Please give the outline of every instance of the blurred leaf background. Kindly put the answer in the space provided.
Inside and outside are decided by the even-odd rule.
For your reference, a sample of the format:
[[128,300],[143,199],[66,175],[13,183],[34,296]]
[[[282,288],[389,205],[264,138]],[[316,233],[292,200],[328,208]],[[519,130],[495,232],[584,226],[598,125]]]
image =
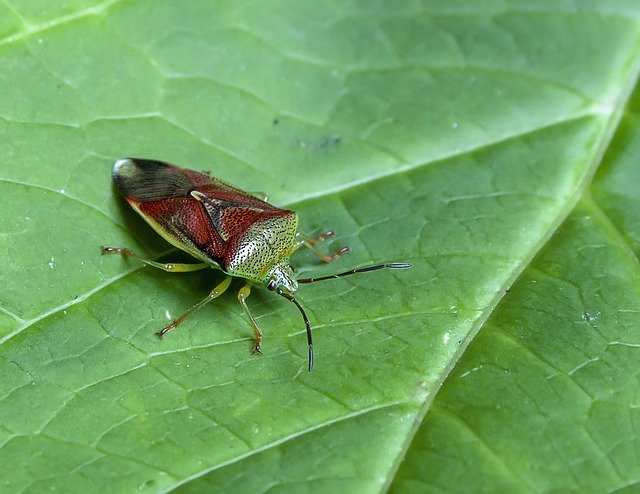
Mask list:
[[[640,6],[633,0],[357,1],[180,2],[135,0],[45,2],[8,0],[0,4],[0,240],[0,455],[2,491],[129,492],[380,492],[485,492],[635,491],[640,474],[639,403],[640,294],[639,97],[635,91],[640,65]],[[307,373],[305,331],[294,308],[256,287],[249,302],[265,333],[263,357],[250,356],[251,334],[233,290],[199,312],[161,342],[152,334],[202,297],[221,278],[217,272],[169,275],[117,257],[100,257],[100,245],[127,246],[151,258],[182,259],[115,196],[109,179],[113,161],[124,156],[154,158],[209,172],[248,191],[268,191],[272,203],[299,211],[302,231],[311,235],[330,227],[339,233],[326,250],[349,244],[353,252],[332,266],[321,266],[311,253],[298,252],[293,260],[301,273],[326,273],[381,261],[412,261],[411,271],[381,272],[301,287],[298,297],[308,311],[316,334],[316,370]]]

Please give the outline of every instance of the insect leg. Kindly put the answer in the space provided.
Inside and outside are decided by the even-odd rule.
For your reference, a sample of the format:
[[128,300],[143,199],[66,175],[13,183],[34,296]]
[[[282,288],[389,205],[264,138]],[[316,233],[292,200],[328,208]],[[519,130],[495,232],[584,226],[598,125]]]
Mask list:
[[334,236],[335,236],[335,231],[331,230],[326,230],[317,236],[309,239],[306,239],[310,244],[314,245]]
[[330,254],[326,254],[317,249],[315,245],[335,235],[334,230],[327,230],[316,237],[308,239],[302,237],[298,234],[295,248],[296,250],[301,247],[304,246],[310,250],[322,260],[328,263],[334,261],[349,251],[349,247],[345,246]]
[[246,298],[250,295],[251,289],[251,283],[247,283],[246,285],[242,287],[238,293],[238,299],[242,305],[253,329],[255,341],[251,353],[254,354],[261,354],[261,349],[262,333],[251,313],[248,306],[246,302]]
[[127,248],[101,247],[102,255],[111,254],[119,254],[137,259],[146,264],[163,270],[169,272],[187,272],[201,270],[212,266],[207,263],[195,263],[191,264],[175,263],[160,263],[142,258]]
[[222,294],[230,285],[232,277],[228,276],[210,292],[209,295],[196,304],[176,319],[156,333],[158,337],[162,338],[165,334],[174,329],[195,311]]

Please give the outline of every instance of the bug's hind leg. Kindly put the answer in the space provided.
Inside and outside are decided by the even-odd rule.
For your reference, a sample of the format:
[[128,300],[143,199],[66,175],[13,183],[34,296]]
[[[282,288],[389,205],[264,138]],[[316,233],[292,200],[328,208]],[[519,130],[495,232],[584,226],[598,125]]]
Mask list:
[[113,254],[120,254],[126,257],[132,257],[146,264],[163,270],[169,272],[188,272],[201,270],[212,266],[206,263],[160,263],[142,258],[127,248],[103,247],[100,248],[102,255]]
[[162,338],[165,334],[174,329],[195,311],[205,305],[212,300],[218,297],[227,290],[233,277],[228,276],[210,292],[209,295],[196,304],[176,319],[156,333],[158,337]]
[[331,254],[325,254],[315,247],[315,245],[335,235],[334,230],[327,230],[319,235],[308,239],[303,237],[298,234],[297,236],[296,249],[304,246],[310,250],[322,260],[327,263],[334,261],[351,250],[346,246],[342,247],[333,253]]
[[257,323],[252,315],[246,302],[246,298],[250,295],[251,289],[251,283],[248,283],[239,290],[238,295],[238,300],[242,305],[252,327],[254,334],[254,338],[255,338],[253,347],[251,351],[252,354],[261,354],[261,349],[262,333]]

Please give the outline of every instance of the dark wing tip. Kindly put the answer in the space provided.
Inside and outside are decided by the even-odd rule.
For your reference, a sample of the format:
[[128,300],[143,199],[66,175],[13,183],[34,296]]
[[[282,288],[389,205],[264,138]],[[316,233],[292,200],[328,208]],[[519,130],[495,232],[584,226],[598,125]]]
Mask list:
[[112,178],[115,185],[118,189],[128,200],[145,201],[159,200],[187,195],[192,186],[191,182],[185,175],[182,169],[164,162],[155,160],[132,158],[123,158],[116,161],[112,170]]
[[131,179],[146,173],[152,173],[160,171],[161,169],[169,167],[170,165],[161,161],[135,158],[123,158],[116,161],[112,170],[112,177],[114,181],[121,179]]

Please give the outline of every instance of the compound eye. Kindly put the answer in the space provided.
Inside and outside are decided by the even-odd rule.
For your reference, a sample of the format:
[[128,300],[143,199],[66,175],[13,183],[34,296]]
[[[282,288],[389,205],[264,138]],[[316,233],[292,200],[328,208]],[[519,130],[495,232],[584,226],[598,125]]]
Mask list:
[[274,291],[276,288],[276,281],[274,280],[270,280],[267,286],[267,289],[271,291]]
[[295,266],[292,264],[288,264],[289,269],[293,272],[295,272]]

